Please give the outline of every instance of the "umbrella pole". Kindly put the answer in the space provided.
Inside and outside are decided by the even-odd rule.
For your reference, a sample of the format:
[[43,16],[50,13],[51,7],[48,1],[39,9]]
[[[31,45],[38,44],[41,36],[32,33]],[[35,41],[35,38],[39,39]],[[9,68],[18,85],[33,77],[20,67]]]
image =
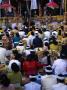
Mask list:
[[64,9],[66,13],[66,0],[64,0]]
[[0,9],[0,28],[2,24],[1,21],[1,7]]
[[28,13],[27,20],[29,24],[30,27],[31,17],[31,6],[29,10],[28,1],[26,0],[26,4]]
[[64,15],[64,19],[67,26],[67,0],[64,0],[64,6],[65,10]]
[[61,0],[60,7],[60,14],[61,16],[62,11],[61,7],[62,9],[62,2]]

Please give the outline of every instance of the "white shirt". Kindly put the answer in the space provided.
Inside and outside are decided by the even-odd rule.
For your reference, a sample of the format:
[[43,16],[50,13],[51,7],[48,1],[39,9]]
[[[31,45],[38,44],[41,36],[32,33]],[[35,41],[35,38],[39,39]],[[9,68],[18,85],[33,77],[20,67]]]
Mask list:
[[21,46],[19,45],[15,47],[17,48],[17,49],[20,54],[23,54],[21,53],[25,50],[24,46]]
[[31,82],[25,85],[24,86],[24,90],[41,90],[41,85],[35,82]]
[[42,86],[42,90],[52,90],[52,86],[56,84],[57,83],[56,76],[54,75],[44,75],[46,76],[42,76],[41,79]]
[[16,23],[12,23],[12,29],[13,29],[18,25]]
[[27,46],[29,46],[33,44],[33,39],[36,37],[32,35],[30,35],[27,40]]
[[56,59],[58,60],[55,60],[52,67],[56,75],[60,74],[64,74],[62,75],[67,74],[66,68],[67,66],[67,60],[60,59]]
[[23,31],[19,31],[19,34],[21,38],[24,36],[25,36],[25,32]]
[[45,31],[44,34],[44,38],[45,38],[49,39],[50,37],[50,31]]
[[67,85],[61,84],[63,83],[59,83],[55,85],[52,87],[52,90],[67,90]]
[[0,48],[0,61],[1,63],[5,63],[6,53],[6,49],[1,47]]
[[52,33],[53,37],[54,35],[56,39],[58,35],[58,32],[57,31],[53,31]]

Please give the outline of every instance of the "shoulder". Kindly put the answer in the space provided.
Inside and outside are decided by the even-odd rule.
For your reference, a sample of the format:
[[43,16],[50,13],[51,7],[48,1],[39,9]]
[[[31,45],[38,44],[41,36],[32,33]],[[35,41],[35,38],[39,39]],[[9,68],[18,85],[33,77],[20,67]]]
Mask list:
[[47,78],[47,75],[45,75],[41,77],[41,80],[45,80],[43,79]]
[[10,84],[9,86],[10,90],[15,90],[15,88],[14,84]]
[[30,84],[32,83],[28,83],[23,86],[25,87],[32,85]]
[[14,87],[14,84],[11,84],[8,86],[13,87]]
[[56,84],[52,86],[52,89],[55,90],[53,89],[58,88],[58,84]]
[[0,85],[0,90],[2,89],[2,85]]
[[53,62],[57,64],[59,63],[63,60],[60,59],[58,59]]

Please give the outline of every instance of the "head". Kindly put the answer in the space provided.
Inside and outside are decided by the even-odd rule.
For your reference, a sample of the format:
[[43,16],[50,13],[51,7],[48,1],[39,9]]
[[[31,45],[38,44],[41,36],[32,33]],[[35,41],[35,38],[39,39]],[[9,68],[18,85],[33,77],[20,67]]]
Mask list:
[[38,31],[35,31],[35,36],[38,37],[39,35]]
[[41,34],[42,34],[42,30],[40,29],[37,31]]
[[50,65],[46,67],[45,70],[45,71],[47,75],[51,75],[52,73],[52,67]]
[[10,83],[10,81],[7,76],[7,75],[2,73],[0,76],[0,84],[4,86],[4,87],[8,87]]
[[35,76],[29,76],[30,80],[30,81],[35,82],[36,82],[36,80]]
[[13,28],[17,30],[18,30],[18,27]]
[[60,57],[63,59],[67,60],[67,45],[62,45],[62,48],[60,53]]
[[7,31],[6,36],[9,38],[10,37],[8,32]]
[[45,43],[45,46],[49,47],[47,48],[50,49],[49,42],[47,40]]
[[61,74],[60,73],[57,77],[57,82],[60,83],[64,83],[64,76]]
[[11,67],[12,71],[14,71],[16,73],[20,71],[20,68],[19,67],[16,63],[12,63]]
[[61,33],[61,30],[59,30],[58,35],[61,35],[62,31]]
[[18,32],[17,34],[16,32],[16,36],[19,37],[20,37]]
[[34,32],[30,32],[32,33],[30,34],[34,36]]
[[20,60],[22,56],[17,50],[14,50],[12,51],[13,55],[13,59]]
[[38,57],[37,54],[33,51],[31,51],[31,60],[33,60],[38,61]]

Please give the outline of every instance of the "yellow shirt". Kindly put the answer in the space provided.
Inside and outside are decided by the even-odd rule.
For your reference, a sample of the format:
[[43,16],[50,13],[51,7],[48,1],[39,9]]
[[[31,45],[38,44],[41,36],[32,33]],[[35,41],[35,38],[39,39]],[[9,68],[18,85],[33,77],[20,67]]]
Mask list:
[[67,42],[67,37],[63,38],[62,39],[62,43],[66,44]]
[[62,41],[62,35],[58,35],[58,40],[61,41]]
[[8,72],[8,77],[10,80],[12,84],[20,83],[21,85],[22,81],[22,76],[21,72],[13,73],[15,72],[10,72],[9,74]]
[[0,33],[4,32],[3,31],[3,29],[0,29]]
[[50,46],[50,50],[53,50],[58,51],[58,45],[52,44]]
[[31,30],[29,33],[28,31],[28,36],[32,35],[31,34]]

